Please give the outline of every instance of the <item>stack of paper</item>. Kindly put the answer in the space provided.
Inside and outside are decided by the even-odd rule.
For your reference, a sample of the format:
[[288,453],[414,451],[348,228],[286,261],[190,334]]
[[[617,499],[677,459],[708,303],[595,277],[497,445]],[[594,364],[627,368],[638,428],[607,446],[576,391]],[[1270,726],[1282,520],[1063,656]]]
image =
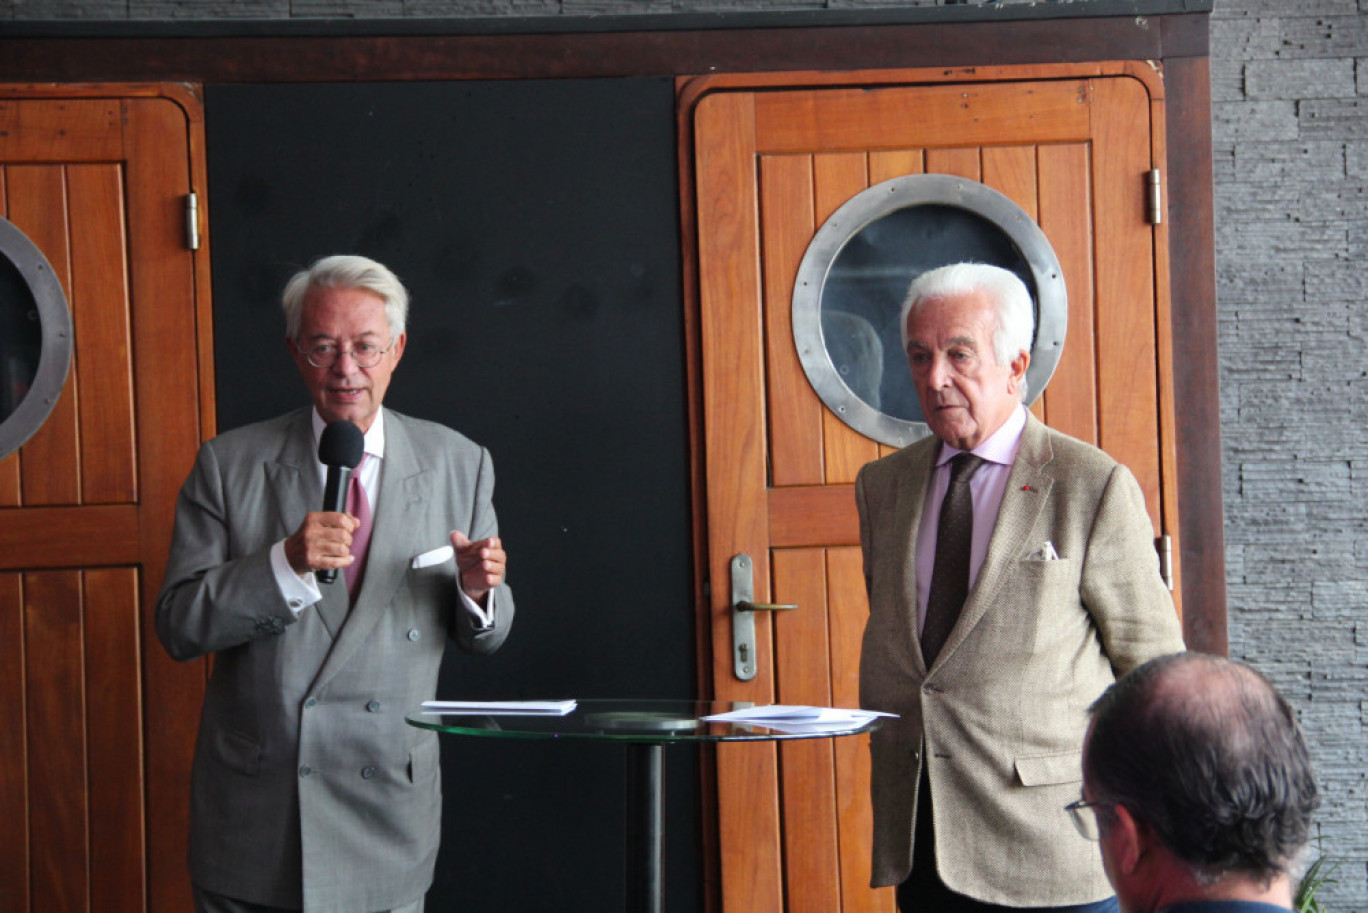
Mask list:
[[837,731],[857,729],[880,717],[891,717],[897,715],[885,712],[800,705],[765,705],[702,717],[704,721],[753,725],[790,733]]
[[524,715],[563,716],[568,714],[576,708],[576,700],[544,701],[443,701],[433,700],[422,702],[423,712],[429,714],[456,715]]

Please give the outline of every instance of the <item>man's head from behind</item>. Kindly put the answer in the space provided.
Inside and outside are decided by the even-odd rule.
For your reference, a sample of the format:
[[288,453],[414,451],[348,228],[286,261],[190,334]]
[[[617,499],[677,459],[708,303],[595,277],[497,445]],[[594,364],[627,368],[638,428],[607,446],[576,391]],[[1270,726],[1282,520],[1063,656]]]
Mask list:
[[1299,865],[1308,842],[1317,793],[1307,747],[1292,710],[1267,679],[1243,664],[1205,654],[1179,653],[1149,661],[1117,682],[1096,702],[1083,754],[1084,795],[1097,813],[1104,863],[1125,911],[1146,911],[1173,902],[1216,897],[1286,903],[1290,896],[1290,876]]
[[924,417],[935,436],[959,449],[968,451],[993,434],[1019,405],[1025,392],[1025,373],[1030,360],[1035,312],[1027,287],[1015,274],[999,267],[977,263],[957,263],[922,273],[912,282],[904,301],[901,325],[904,345]]

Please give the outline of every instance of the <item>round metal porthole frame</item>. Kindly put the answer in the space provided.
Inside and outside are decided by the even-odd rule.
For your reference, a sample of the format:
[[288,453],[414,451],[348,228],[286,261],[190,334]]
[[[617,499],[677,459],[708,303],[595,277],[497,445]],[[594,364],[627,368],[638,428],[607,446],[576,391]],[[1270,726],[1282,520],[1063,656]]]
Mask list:
[[793,293],[792,316],[794,340],[801,363],[810,383],[825,405],[853,430],[882,443],[902,447],[931,433],[927,424],[882,413],[854,393],[842,378],[830,356],[823,333],[821,315],[822,293],[832,267],[845,246],[869,224],[895,211],[928,204],[963,209],[993,224],[1006,235],[1030,270],[1036,307],[1036,334],[1027,375],[1027,406],[1044,391],[1060,359],[1067,327],[1067,295],[1059,261],[1041,229],[1027,213],[1006,196],[978,182],[944,174],[918,174],[891,179],[868,188],[844,203],[817,231],[800,264]]
[[32,296],[38,315],[41,338],[38,365],[30,388],[11,414],[0,422],[0,460],[14,452],[32,436],[50,415],[60,395],[69,371],[72,349],[72,325],[66,298],[60,283],[49,262],[28,237],[9,221],[0,217],[0,254],[14,266]]

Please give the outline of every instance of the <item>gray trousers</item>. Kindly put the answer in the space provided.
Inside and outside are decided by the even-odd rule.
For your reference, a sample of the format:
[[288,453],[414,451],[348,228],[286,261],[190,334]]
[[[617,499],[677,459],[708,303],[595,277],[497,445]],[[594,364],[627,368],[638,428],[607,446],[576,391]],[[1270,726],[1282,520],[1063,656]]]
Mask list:
[[[192,885],[196,913],[300,913],[300,911],[263,905],[242,901],[203,890],[198,885]],[[373,911],[373,913],[423,913],[425,901],[421,898],[413,903],[387,911]]]

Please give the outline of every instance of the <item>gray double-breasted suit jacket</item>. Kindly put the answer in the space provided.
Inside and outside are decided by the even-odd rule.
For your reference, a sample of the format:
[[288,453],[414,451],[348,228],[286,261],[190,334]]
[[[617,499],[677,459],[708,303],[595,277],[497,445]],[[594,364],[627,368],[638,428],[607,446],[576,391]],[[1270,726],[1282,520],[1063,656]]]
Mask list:
[[508,633],[515,609],[507,585],[496,590],[496,626],[479,631],[459,601],[454,560],[414,569],[413,558],[450,543],[450,531],[459,529],[475,540],[496,534],[492,464],[487,451],[450,429],[385,410],[386,448],[364,583],[349,613],[345,581],[321,586],[323,601],[295,615],[280,594],[268,558],[272,544],[289,536],[323,500],[309,408],[223,434],[203,446],[177,503],[174,538],[156,617],[158,636],[172,657],[183,660],[215,654],[202,712],[192,774],[189,856],[192,880],[204,889],[254,903],[345,913],[387,909],[421,898],[431,882],[440,834],[439,748],[436,734],[405,725],[403,713],[434,695],[442,655],[449,634],[466,650],[483,654],[497,649]]
[[1052,430],[1028,416],[982,568],[953,629],[932,667],[926,668],[919,646],[915,545],[940,441],[931,436],[862,468],[856,486],[870,615],[863,640],[860,679],[861,706],[899,714],[872,735],[873,885],[900,884],[911,872],[919,777],[927,764],[939,876],[950,889],[983,901],[1010,906],[1057,906],[1095,901],[1111,894],[1096,846],[1077,835],[1063,807],[1081,795],[1081,751],[1089,706],[1116,677],[1156,655],[1184,648],[1173,602],[1159,574],[1152,527],[1140,489],[1131,473],[1098,449]]

